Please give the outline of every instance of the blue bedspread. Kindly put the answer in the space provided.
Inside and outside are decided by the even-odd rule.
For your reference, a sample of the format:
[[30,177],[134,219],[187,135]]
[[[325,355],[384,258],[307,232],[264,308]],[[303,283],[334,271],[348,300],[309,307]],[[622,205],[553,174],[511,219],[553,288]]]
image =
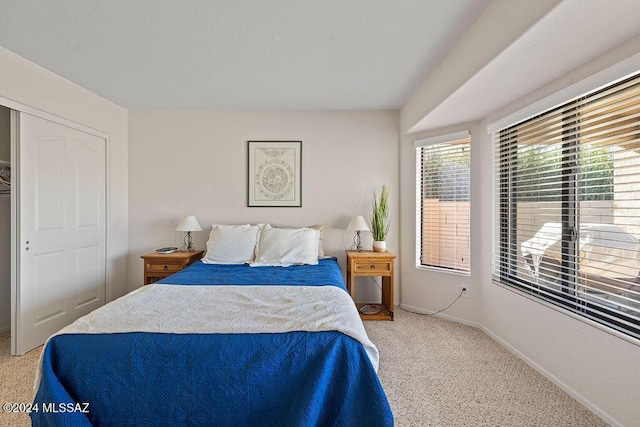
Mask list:
[[[191,334],[135,333],[58,335],[51,339],[43,354],[43,374],[34,402],[41,410],[31,413],[33,425],[54,426],[106,425],[121,426],[181,425],[226,426],[393,426],[393,416],[382,387],[364,348],[358,341],[339,332],[324,332],[294,332],[270,334]],[[315,285],[322,283],[345,288],[337,263],[334,259],[321,261],[318,266],[252,268],[245,266],[214,266],[197,263],[162,282],[192,285],[216,284],[296,284]],[[77,412],[69,413],[68,408],[83,409],[88,402],[88,413]],[[237,277],[241,271],[256,275],[251,279]],[[42,411],[45,405],[62,411]]]
[[195,262],[185,269],[157,282],[159,284],[202,285],[266,285],[277,286],[281,285],[296,286],[319,286],[330,285],[339,287],[346,290],[341,271],[335,258],[320,259],[317,265],[303,265],[287,267],[250,267],[246,264],[236,265],[205,264],[200,261]]

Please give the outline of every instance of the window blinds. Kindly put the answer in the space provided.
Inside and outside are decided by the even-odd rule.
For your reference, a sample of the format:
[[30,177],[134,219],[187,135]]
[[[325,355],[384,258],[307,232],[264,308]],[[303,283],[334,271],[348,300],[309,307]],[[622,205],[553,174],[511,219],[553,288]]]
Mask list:
[[494,133],[495,159],[495,223],[493,276],[495,281],[516,287],[532,295],[635,338],[640,338],[640,74],[586,95],[525,121]]
[[447,269],[468,273],[470,268],[470,140],[468,131],[429,139],[416,141],[416,185],[417,265]]

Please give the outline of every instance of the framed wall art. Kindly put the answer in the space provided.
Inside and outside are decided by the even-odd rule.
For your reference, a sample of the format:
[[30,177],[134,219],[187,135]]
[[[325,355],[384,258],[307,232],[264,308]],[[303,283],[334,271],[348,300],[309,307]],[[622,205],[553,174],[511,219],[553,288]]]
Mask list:
[[302,195],[301,180],[302,141],[248,141],[248,207],[302,207],[301,197]]

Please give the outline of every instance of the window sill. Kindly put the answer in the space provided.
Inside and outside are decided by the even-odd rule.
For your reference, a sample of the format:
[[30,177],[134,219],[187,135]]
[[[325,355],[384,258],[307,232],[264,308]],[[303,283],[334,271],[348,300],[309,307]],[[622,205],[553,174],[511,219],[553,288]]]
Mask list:
[[445,273],[459,276],[470,277],[470,272],[466,271],[461,271],[450,269],[445,268],[435,267],[420,265],[416,265],[416,269],[418,270]]

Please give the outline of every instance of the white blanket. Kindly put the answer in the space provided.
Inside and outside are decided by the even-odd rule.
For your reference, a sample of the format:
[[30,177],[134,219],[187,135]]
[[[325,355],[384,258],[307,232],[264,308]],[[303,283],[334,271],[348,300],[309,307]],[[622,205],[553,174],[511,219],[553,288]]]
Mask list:
[[[377,373],[379,357],[377,349],[368,337],[353,301],[345,291],[333,286],[205,286],[149,285],[138,289],[108,304],[77,320],[53,335],[85,333],[148,332],[181,334],[204,333],[276,333],[296,331],[339,331],[359,341],[364,347]],[[42,359],[36,375],[36,389],[41,377]]]

